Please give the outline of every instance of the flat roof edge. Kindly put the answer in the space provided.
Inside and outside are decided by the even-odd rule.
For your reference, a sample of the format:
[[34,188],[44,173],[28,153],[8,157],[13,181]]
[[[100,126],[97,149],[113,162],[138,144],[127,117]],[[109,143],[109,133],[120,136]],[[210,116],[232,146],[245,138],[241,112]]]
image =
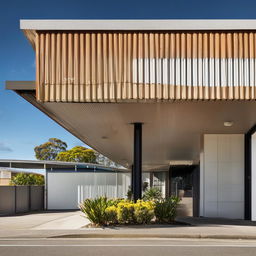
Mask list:
[[[76,168],[74,167],[83,168],[95,168],[107,170],[116,171],[127,171],[130,169],[122,168],[110,167],[94,163],[74,162],[55,161],[41,160],[25,160],[5,159],[0,159],[0,168],[3,167],[7,167],[3,165],[5,164],[9,165],[10,168],[20,168],[27,169],[25,168],[31,169],[32,167],[31,166],[36,169],[47,167],[48,168],[56,168],[62,166],[62,168]],[[23,165],[23,167],[17,167],[17,165]]]
[[16,90],[14,91],[21,90],[34,90],[36,89],[36,85],[35,81],[5,81],[5,89],[10,90]]
[[194,19],[164,20],[119,20],[28,20],[24,19],[20,21],[20,28],[23,30],[256,30],[256,19],[244,19],[220,20]]

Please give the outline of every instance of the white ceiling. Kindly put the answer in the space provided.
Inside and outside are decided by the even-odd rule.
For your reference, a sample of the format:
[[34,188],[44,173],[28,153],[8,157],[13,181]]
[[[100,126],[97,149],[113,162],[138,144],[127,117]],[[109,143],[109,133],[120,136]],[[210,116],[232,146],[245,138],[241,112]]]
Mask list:
[[[182,101],[170,103],[42,103],[38,104],[34,99],[32,104],[34,104],[83,141],[111,159],[125,166],[131,166],[133,157],[133,127],[131,123],[136,122],[143,122],[143,163],[144,169],[167,169],[171,160],[189,160],[198,161],[203,134],[216,133],[244,133],[250,129],[256,122],[256,102],[252,101],[216,101],[200,102]],[[224,127],[224,121],[234,121],[233,127]]]

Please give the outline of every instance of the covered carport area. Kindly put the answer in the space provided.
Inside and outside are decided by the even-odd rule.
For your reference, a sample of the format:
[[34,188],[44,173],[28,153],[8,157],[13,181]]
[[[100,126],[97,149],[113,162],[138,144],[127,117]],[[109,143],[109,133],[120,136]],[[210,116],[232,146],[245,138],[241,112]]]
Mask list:
[[[133,163],[134,131],[133,123],[142,123],[142,171],[155,171],[160,170],[165,172],[169,172],[170,164],[174,165],[191,162],[199,166],[200,160],[200,156],[204,151],[204,134],[239,134],[242,136],[253,126],[255,118],[255,101],[220,101],[216,102],[208,101],[186,102],[146,103],[106,103],[43,103],[36,101],[33,90],[21,90],[21,86],[15,91],[80,139],[114,161],[128,168],[132,168]],[[245,177],[244,160],[242,159],[240,163],[240,176],[241,186],[243,187]],[[203,178],[203,159],[201,159],[201,178]],[[7,88],[11,89],[15,83],[8,82]],[[232,126],[226,128],[225,123],[232,121]],[[240,197],[243,202],[243,191],[239,190]],[[242,158],[244,146],[240,145],[242,149],[240,153]],[[203,193],[205,185],[201,184],[201,192]]]
[[35,82],[7,82],[7,89],[13,90],[87,144],[116,162],[133,170],[133,192],[136,199],[141,197],[141,172],[149,170],[169,170],[171,161],[191,161],[200,165],[200,216],[228,216],[233,212],[239,212],[234,218],[251,218],[250,204],[255,200],[250,188],[251,184],[250,163],[245,161],[244,136],[255,124],[255,33],[256,21],[175,21],[21,21],[21,28],[35,49],[37,66]]

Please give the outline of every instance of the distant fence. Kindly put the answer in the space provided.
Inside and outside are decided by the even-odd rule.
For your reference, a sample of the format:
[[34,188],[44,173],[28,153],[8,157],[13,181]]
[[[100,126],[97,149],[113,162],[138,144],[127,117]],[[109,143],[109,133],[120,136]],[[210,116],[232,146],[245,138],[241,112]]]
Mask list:
[[44,186],[0,186],[0,216],[3,215],[11,215],[19,213],[23,213],[31,211],[43,210],[44,208]]
[[121,185],[115,184],[117,185],[107,185],[109,184],[103,185],[98,185],[94,184],[96,185],[79,185],[77,186],[78,194],[78,205],[88,198],[95,198],[103,196],[105,196],[109,198],[123,198],[125,197],[127,193],[127,189],[125,185],[126,184]]

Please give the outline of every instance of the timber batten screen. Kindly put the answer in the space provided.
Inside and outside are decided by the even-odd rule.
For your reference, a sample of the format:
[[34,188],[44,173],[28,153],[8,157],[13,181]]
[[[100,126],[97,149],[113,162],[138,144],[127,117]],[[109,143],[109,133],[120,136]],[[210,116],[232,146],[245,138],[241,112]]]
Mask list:
[[252,32],[155,32],[59,32],[40,32],[36,32],[36,64],[37,100],[47,102],[116,102],[190,100],[254,100],[256,96],[256,62],[255,58],[256,52],[256,33]]

